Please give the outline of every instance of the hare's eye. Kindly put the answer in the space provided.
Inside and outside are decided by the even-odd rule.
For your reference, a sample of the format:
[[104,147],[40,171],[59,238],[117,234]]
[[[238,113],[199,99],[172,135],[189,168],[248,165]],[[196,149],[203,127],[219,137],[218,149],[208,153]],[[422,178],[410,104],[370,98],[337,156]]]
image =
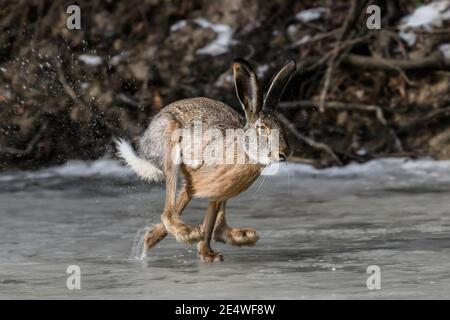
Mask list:
[[269,130],[266,126],[262,125],[258,127],[258,134],[261,135],[268,135],[269,131]]

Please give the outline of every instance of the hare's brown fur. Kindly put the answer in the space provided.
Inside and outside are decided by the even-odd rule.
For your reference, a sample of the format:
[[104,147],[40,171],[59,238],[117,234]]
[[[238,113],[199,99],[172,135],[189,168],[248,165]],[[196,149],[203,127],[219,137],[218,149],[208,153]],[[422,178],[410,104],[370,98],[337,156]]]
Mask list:
[[[217,201],[222,200],[222,201],[235,196],[246,190],[259,176],[263,165],[256,164],[238,164],[204,165],[197,169],[181,164],[181,170],[184,176],[186,185],[192,196],[197,197],[206,198]],[[201,121],[204,130],[212,128],[221,130],[225,134],[226,130],[231,128],[235,129],[244,128],[245,124],[245,119],[236,111],[227,105],[218,101],[203,97],[187,99],[178,101],[167,106],[160,114],[162,116],[168,116],[182,128],[188,128],[193,125],[194,121]]]
[[[153,120],[141,140],[140,149],[141,159],[131,154],[128,146],[120,145],[120,150],[128,164],[137,172],[149,180],[164,176],[166,183],[166,199],[164,211],[161,217],[162,222],[145,234],[146,249],[153,247],[169,233],[181,242],[191,243],[198,242],[198,252],[203,261],[220,261],[223,257],[210,248],[211,237],[218,241],[234,245],[253,245],[259,238],[254,228],[233,229],[227,225],[225,217],[226,201],[248,189],[259,176],[265,165],[258,163],[211,164],[201,163],[196,165],[174,162],[172,157],[183,140],[173,138],[177,129],[190,129],[197,122],[201,122],[203,130],[213,129],[218,130],[225,135],[227,129],[241,129],[262,124],[271,129],[279,129],[284,133],[282,125],[270,114],[275,107],[284,88],[295,69],[295,63],[292,62],[282,69],[275,78],[269,90],[266,100],[262,102],[262,95],[255,73],[249,64],[240,58],[233,62],[233,69],[238,97],[245,111],[245,118],[236,111],[224,103],[204,97],[181,100],[166,106]],[[193,196],[210,199],[203,225],[185,225],[180,217],[184,209]],[[284,134],[281,138],[281,151],[284,158],[288,148]],[[183,177],[183,184],[180,193],[176,196],[178,174]],[[204,149],[208,142],[203,140],[201,147]]]

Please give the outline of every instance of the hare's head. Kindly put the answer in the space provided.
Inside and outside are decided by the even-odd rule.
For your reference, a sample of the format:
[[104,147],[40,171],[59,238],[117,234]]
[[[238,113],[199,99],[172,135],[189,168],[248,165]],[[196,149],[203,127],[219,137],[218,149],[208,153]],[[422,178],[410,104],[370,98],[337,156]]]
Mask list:
[[254,128],[258,135],[270,135],[273,130],[277,130],[279,139],[278,143],[279,154],[272,154],[270,160],[275,162],[280,161],[285,161],[290,153],[289,146],[287,142],[285,128],[275,115],[275,110],[282,94],[291,77],[294,73],[296,69],[296,63],[292,60],[280,70],[273,80],[271,84],[264,100],[258,79],[256,73],[248,62],[243,59],[239,58],[234,60],[232,66],[234,77],[237,96],[244,110],[248,128]]

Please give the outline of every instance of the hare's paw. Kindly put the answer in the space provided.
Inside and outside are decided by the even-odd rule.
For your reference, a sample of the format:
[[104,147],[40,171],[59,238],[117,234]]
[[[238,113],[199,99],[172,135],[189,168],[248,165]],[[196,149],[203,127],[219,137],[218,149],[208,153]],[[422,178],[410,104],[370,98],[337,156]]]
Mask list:
[[177,241],[183,243],[196,243],[200,241],[204,238],[204,234],[202,225],[192,226],[183,223],[180,219],[176,218],[167,219],[167,218],[163,216],[162,219],[164,225],[167,231],[174,236]]
[[234,245],[249,245],[249,246],[253,245],[259,240],[259,236],[255,228],[232,228],[230,232],[230,237],[232,240]]
[[198,247],[198,254],[199,256],[201,261],[205,263],[223,261],[223,256],[219,253],[212,250],[203,242],[199,242]]
[[199,253],[200,259],[203,263],[217,262],[223,261],[223,257],[220,253],[212,252],[208,252],[210,253],[200,254]]
[[221,242],[237,246],[244,246],[242,245],[250,246],[254,245],[258,240],[259,236],[254,228],[229,228],[215,234],[215,240]]
[[158,223],[160,224],[154,225],[152,229],[148,230],[144,237],[144,248],[146,251],[152,248],[153,247],[168,235],[166,229],[162,223]]

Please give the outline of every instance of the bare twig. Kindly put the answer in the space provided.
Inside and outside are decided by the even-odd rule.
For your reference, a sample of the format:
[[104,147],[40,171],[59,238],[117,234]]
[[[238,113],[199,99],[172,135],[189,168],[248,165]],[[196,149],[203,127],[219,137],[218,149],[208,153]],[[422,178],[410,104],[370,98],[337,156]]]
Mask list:
[[358,13],[357,11],[358,5],[358,0],[352,0],[350,6],[349,12],[345,20],[340,32],[338,40],[340,42],[343,40],[349,31]]
[[116,95],[116,99],[126,104],[130,105],[134,107],[138,107],[140,106],[140,102],[138,102],[130,98],[124,94],[122,93],[118,93],[120,94]]
[[[387,122],[384,116],[384,113],[380,106],[374,105],[368,105],[356,103],[350,103],[335,101],[327,101],[324,106],[324,107],[328,109],[347,110],[351,110],[366,111],[375,112],[377,118],[382,125],[387,125]],[[317,102],[310,100],[301,100],[297,101],[281,102],[278,106],[283,109],[308,108],[317,108],[318,104]]]
[[322,33],[310,38],[306,40],[304,40],[302,39],[294,43],[287,48],[291,49],[297,48],[299,47],[316,42],[327,38],[331,36],[335,35],[338,30],[330,30],[332,31]]
[[339,54],[341,43],[349,31],[353,21],[354,21],[357,14],[358,0],[352,0],[351,3],[349,12],[346,18],[338,36],[338,40],[336,45],[336,49],[332,56],[328,62],[328,66],[324,78],[324,85],[320,95],[319,109],[322,113],[324,110],[324,105],[329,89],[331,81],[337,58]]
[[30,154],[38,142],[39,142],[43,135],[46,128],[46,126],[42,125],[38,131],[30,141],[27,145],[25,149],[19,149],[11,147],[4,147],[0,146],[0,153],[4,153],[8,154],[24,156]]
[[399,131],[403,133],[407,131],[418,127],[423,126],[441,117],[446,117],[450,116],[450,107],[445,107],[447,108],[442,108],[431,112],[427,115],[415,121],[413,121],[404,125],[400,126]]
[[414,30],[414,33],[423,34],[443,35],[449,35],[450,33],[450,28],[445,28],[443,29],[434,29],[430,30],[418,29]]
[[400,69],[404,71],[419,70],[423,69],[432,70],[443,70],[450,69],[450,59],[445,59],[440,52],[436,52],[427,57],[419,59],[410,60],[388,59],[379,58],[363,56],[354,54],[350,54],[344,59],[345,63],[358,67],[368,69],[376,69],[390,71]]
[[319,108],[320,112],[324,112],[324,106],[325,102],[328,92],[334,67],[334,63],[336,55],[334,55],[332,59],[330,59],[325,75],[324,79],[324,85],[320,95]]
[[77,104],[82,108],[87,109],[87,107],[85,103],[81,100],[67,82],[61,63],[58,60],[56,64],[58,79],[59,81],[63,87],[64,92]]
[[318,142],[302,134],[296,129],[295,124],[294,124],[286,118],[283,114],[279,113],[277,113],[277,117],[297,138],[307,144],[311,147],[322,151],[328,154],[338,165],[342,165],[342,162],[330,147],[324,143]]
[[292,156],[288,159],[290,162],[301,163],[316,166],[317,166],[317,161],[314,159],[300,157],[294,156]]
[[[346,110],[351,111],[357,111],[374,112],[378,121],[385,127],[393,139],[398,152],[403,152],[404,150],[403,146],[395,131],[391,128],[389,124],[384,115],[383,109],[376,105],[369,105],[354,103],[348,103],[336,101],[326,101],[323,106],[326,109]],[[310,100],[298,100],[300,101],[283,102],[279,104],[279,107],[283,109],[304,108],[317,108],[318,103]]]

